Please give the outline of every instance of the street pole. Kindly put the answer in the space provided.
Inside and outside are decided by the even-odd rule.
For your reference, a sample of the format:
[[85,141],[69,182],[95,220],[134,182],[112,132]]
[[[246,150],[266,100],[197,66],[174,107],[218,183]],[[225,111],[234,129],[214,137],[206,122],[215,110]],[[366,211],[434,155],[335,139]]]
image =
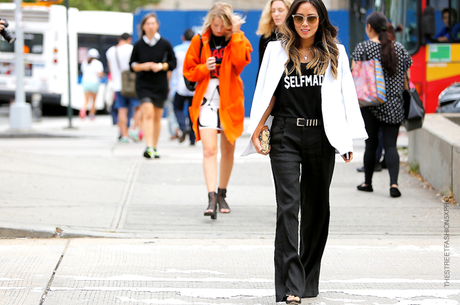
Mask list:
[[16,37],[15,46],[15,65],[16,85],[15,100],[10,107],[10,129],[26,129],[31,128],[32,116],[31,108],[30,104],[27,104],[25,100],[24,83],[24,39],[22,19],[22,0],[15,0],[16,7],[15,8],[15,20],[16,26],[15,33]]
[[71,77],[70,66],[71,68],[70,61],[70,53],[69,32],[69,0],[66,0],[66,16],[67,46],[67,58],[68,76],[67,74],[68,82],[68,103],[67,112],[69,124],[67,128],[72,129],[72,119],[73,111],[71,105]]

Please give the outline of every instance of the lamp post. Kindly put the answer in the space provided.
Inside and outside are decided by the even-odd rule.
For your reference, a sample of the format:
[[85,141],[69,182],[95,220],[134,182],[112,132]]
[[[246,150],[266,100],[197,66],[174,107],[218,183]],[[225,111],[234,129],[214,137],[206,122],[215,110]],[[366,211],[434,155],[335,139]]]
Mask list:
[[72,126],[72,119],[73,111],[71,105],[71,79],[70,66],[71,68],[70,61],[70,53],[69,32],[69,0],[66,0],[65,4],[66,6],[66,29],[67,33],[66,37],[67,41],[67,61],[68,73],[67,77],[68,81],[68,105],[67,110],[68,120],[68,124],[69,124],[67,128],[71,129],[75,127]]
[[27,129],[31,127],[32,117],[31,106],[25,102],[24,81],[24,39],[22,19],[22,0],[15,0],[15,20],[16,26],[15,33],[16,37],[15,46],[15,64],[16,86],[15,98],[14,103],[11,104],[10,109],[10,129]]

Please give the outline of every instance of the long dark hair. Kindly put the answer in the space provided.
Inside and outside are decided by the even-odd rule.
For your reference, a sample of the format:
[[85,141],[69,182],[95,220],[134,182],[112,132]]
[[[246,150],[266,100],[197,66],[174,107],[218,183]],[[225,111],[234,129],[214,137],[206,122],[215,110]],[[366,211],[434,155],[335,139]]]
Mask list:
[[294,65],[291,71],[287,71],[287,74],[291,74],[295,68],[300,76],[300,54],[298,49],[301,45],[301,37],[296,33],[294,22],[292,17],[296,12],[301,4],[306,3],[311,3],[317,11],[319,16],[319,23],[315,38],[314,43],[311,49],[314,55],[314,59],[308,63],[307,68],[314,68],[315,74],[324,74],[328,66],[330,59],[333,77],[337,79],[337,71],[339,50],[336,44],[337,30],[330,22],[327,10],[322,0],[295,0],[292,4],[287,14],[285,22],[280,26],[281,40],[289,58],[287,62],[292,61]]
[[382,65],[391,75],[395,75],[397,72],[397,63],[398,61],[397,56],[393,42],[390,39],[387,32],[387,24],[388,22],[386,17],[383,13],[377,12],[373,12],[368,16],[366,20],[366,24],[369,24],[374,31],[378,34],[378,38],[380,42],[381,46],[382,56]]

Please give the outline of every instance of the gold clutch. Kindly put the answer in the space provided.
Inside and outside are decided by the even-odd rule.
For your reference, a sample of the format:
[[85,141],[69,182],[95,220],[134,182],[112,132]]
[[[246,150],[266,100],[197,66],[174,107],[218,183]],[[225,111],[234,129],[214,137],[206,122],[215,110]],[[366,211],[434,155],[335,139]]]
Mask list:
[[259,139],[261,143],[261,148],[262,148],[261,152],[265,154],[269,152],[270,150],[270,131],[268,128],[268,126],[264,126],[259,136]]

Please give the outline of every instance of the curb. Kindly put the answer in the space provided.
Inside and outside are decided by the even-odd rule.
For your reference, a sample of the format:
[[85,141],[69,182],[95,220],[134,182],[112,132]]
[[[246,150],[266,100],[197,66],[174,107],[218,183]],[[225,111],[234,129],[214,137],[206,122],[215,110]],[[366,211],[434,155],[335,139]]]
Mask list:
[[31,228],[17,227],[0,227],[0,238],[8,239],[21,238],[54,238],[58,236],[56,228],[51,228],[47,227],[30,229]]
[[78,136],[71,135],[55,134],[50,133],[32,132],[0,132],[0,138],[78,138]]

